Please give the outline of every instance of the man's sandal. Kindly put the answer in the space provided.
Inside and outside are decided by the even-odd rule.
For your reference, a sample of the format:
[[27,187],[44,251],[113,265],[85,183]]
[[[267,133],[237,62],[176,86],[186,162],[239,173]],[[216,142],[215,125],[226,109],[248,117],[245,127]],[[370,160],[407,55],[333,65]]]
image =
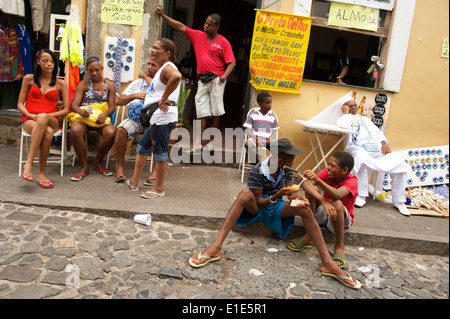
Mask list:
[[[298,252],[299,252],[306,248],[312,248],[313,245],[309,245],[304,243],[300,238],[296,238],[298,239],[289,240],[291,241],[287,244],[287,248],[288,248],[293,251]],[[292,242],[295,244],[296,248],[292,247],[290,244],[290,242]]]
[[191,266],[195,268],[200,268],[207,265],[208,263],[217,261],[221,259],[221,256],[216,257],[206,256],[202,256],[202,252],[199,252],[198,254],[198,258],[195,260],[198,260],[205,259],[206,261],[202,263],[195,263],[192,256],[189,260],[190,267]]
[[340,261],[341,263],[341,265],[338,265],[338,267],[343,268],[347,266],[347,261],[346,256],[339,253],[334,253],[332,257],[333,260],[336,261]]

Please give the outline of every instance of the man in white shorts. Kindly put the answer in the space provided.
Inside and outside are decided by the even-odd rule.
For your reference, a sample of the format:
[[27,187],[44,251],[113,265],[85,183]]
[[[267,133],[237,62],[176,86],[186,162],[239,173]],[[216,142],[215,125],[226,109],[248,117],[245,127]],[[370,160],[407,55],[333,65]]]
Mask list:
[[[216,13],[210,14],[206,19],[203,27],[203,31],[191,29],[182,23],[164,14],[162,6],[160,5],[155,8],[155,12],[160,16],[175,30],[185,34],[187,38],[193,45],[197,61],[198,89],[195,98],[197,119],[201,119],[201,127],[200,134],[194,137],[193,149],[189,150],[190,153],[195,153],[203,148],[201,142],[203,132],[206,126],[206,122],[208,118],[212,117],[212,127],[217,128],[220,122],[220,118],[225,112],[223,98],[227,78],[231,73],[236,65],[236,61],[229,41],[224,37],[218,33],[221,22],[221,17]],[[204,147],[208,150],[212,150],[215,148],[209,143]]]
[[128,118],[121,122],[117,129],[114,146],[116,154],[116,172],[115,183],[124,182],[126,178],[123,165],[125,153],[127,148],[127,141],[132,140],[137,135],[145,133],[145,129],[141,124],[139,118],[140,110],[142,110],[147,90],[154,76],[159,69],[159,67],[153,60],[149,59],[147,64],[147,68],[146,72],[142,71],[139,74],[139,78],[131,83],[119,96],[116,100],[116,105],[128,105]]

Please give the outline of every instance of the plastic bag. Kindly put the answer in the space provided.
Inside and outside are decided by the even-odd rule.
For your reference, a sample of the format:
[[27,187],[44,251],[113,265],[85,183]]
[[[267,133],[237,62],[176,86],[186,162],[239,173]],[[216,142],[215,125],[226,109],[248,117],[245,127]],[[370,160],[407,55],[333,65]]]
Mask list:
[[92,127],[102,127],[111,124],[111,118],[109,117],[106,118],[105,123],[101,124],[96,123],[98,116],[102,113],[107,111],[108,109],[108,104],[105,102],[101,104],[97,103],[96,103],[81,107],[81,109],[86,109],[91,107],[92,111],[88,119],[83,117],[79,114],[75,112],[72,112],[67,115],[69,119],[71,122],[78,121],[82,122]]
[[135,101],[132,101],[132,102],[128,104],[128,113],[127,111],[128,118],[129,118],[135,121],[140,121],[140,114],[143,108],[144,104],[144,100],[139,100]]

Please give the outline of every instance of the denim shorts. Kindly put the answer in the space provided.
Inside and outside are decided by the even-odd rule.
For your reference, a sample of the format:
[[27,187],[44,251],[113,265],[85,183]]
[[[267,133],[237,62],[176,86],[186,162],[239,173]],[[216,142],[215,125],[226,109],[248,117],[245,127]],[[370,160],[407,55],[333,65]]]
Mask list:
[[[256,215],[250,215],[245,208],[236,223],[239,226],[243,226],[251,224],[256,223],[262,222],[273,231],[278,234],[280,238],[286,238],[294,224],[295,216],[291,216],[283,219],[281,216],[281,212],[283,207],[287,202],[279,198],[276,202],[264,208],[260,208]],[[270,196],[263,194],[263,199]]]
[[153,147],[153,154],[155,162],[164,162],[169,160],[168,149],[170,134],[172,130],[175,126],[177,122],[173,122],[165,125],[151,125],[151,127],[147,129],[139,140],[135,151],[141,155],[147,156]]

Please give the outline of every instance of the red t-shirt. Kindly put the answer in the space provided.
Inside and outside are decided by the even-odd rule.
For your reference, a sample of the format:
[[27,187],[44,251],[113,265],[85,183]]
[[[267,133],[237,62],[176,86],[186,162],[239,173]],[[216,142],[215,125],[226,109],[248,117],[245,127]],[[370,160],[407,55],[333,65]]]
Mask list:
[[[319,178],[332,187],[336,189],[342,187],[346,187],[350,193],[346,196],[340,199],[341,201],[346,208],[350,215],[352,219],[350,224],[353,225],[354,213],[353,215],[355,201],[357,196],[358,190],[358,181],[356,177],[350,174],[348,174],[346,178],[340,183],[336,183],[335,181],[330,179],[328,176],[327,170],[326,169],[317,174],[318,178]],[[324,198],[328,201],[330,200],[329,196],[324,192]]]
[[236,62],[231,46],[227,39],[221,35],[220,35],[215,39],[209,42],[207,40],[207,35],[205,32],[198,30],[194,30],[188,27],[185,28],[187,38],[193,44],[196,56],[197,66],[197,74],[200,74],[210,72],[217,76],[222,76],[225,72],[226,68],[226,64]]

